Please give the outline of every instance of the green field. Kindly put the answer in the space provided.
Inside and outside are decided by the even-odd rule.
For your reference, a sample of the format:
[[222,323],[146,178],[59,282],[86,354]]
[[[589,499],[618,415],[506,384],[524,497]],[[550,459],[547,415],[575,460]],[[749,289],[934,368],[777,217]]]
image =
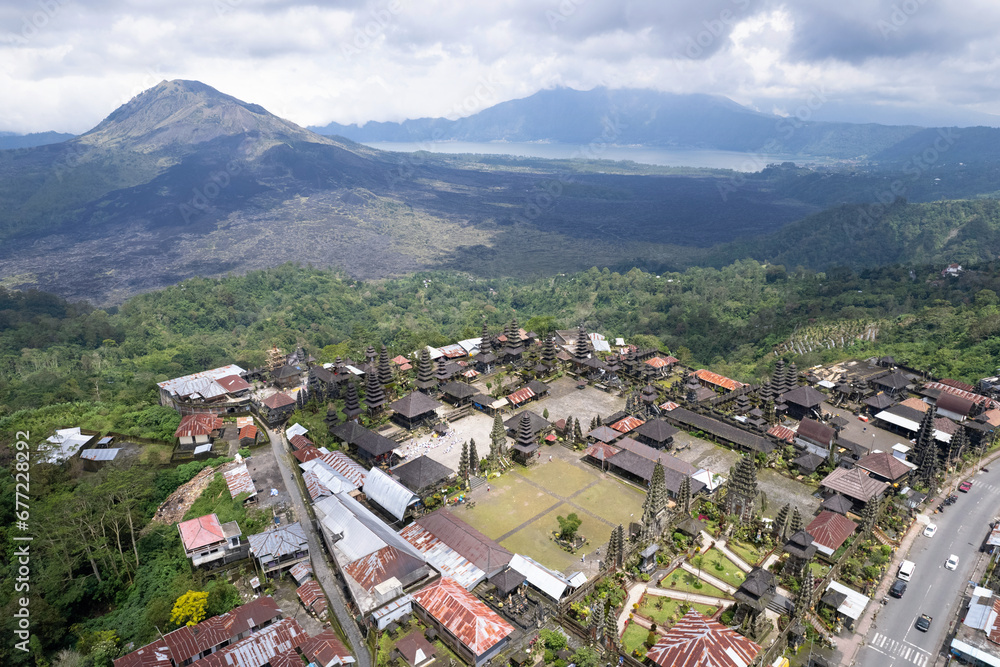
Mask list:
[[684,604],[708,617],[713,616],[718,609],[717,607],[695,603],[690,603],[662,596],[646,595],[639,609],[638,614],[655,622],[661,627],[667,627],[671,617],[680,605]]
[[526,480],[516,475],[508,474],[489,482],[491,490],[481,496],[474,508],[461,510],[458,516],[492,539],[497,539],[533,517],[558,504],[559,500],[534,486]]
[[734,540],[726,542],[729,549],[744,560],[748,564],[752,566],[758,564],[762,557],[762,553],[755,546]]
[[[551,531],[558,529],[557,516],[565,516],[575,509],[563,502],[551,511],[540,517],[527,526],[501,542],[502,546],[515,553],[523,553],[549,568],[561,571],[580,561],[580,557],[561,549],[557,543],[550,539]],[[592,517],[578,513],[582,521],[579,533],[591,539],[591,544],[585,547],[584,551],[591,551],[595,544],[600,544],[607,540],[610,535],[610,527],[602,534],[601,541],[595,541],[591,536],[591,527],[606,526]]]
[[575,493],[589,484],[599,479],[598,475],[586,469],[574,465],[557,458],[542,465],[536,465],[529,469],[521,469],[517,471],[518,475],[531,481],[550,492],[566,498]]
[[650,630],[634,622],[628,624],[622,636],[621,641],[623,648],[630,654],[637,648],[643,647],[646,638]]
[[720,551],[713,547],[704,554],[704,562],[702,566],[704,572],[724,581],[738,588],[745,579],[744,573],[727,557]]
[[[695,593],[708,596],[728,599],[729,595],[720,589],[706,582],[700,580],[694,575],[679,568],[663,579],[659,587],[667,589]],[[700,582],[700,588],[694,586],[696,582]]]
[[640,521],[642,513],[642,507],[645,497],[644,493],[613,478],[606,478],[572,498],[572,502],[592,513],[605,519],[613,524],[621,524],[627,529],[630,521]]

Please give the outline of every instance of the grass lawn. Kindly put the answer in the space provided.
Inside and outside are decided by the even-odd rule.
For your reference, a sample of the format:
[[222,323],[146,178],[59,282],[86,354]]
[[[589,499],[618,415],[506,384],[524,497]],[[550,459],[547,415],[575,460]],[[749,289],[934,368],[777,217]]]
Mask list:
[[650,631],[646,628],[634,622],[633,622],[628,624],[622,636],[621,641],[623,647],[630,655],[636,648],[644,647],[644,642]]
[[538,464],[526,470],[520,469],[517,474],[533,482],[548,491],[563,497],[570,496],[591,483],[600,479],[597,473],[574,465],[557,458],[547,461],[543,464]]
[[[492,539],[497,539],[519,525],[558,503],[558,499],[535,487],[529,482],[515,474],[507,474],[490,481],[491,491],[485,493],[472,509],[466,507],[456,511],[459,517]],[[553,515],[553,529],[557,526]]]
[[737,587],[743,583],[745,576],[743,572],[727,557],[720,551],[713,547],[704,554],[704,562],[702,566],[705,572],[732,585]]
[[[671,616],[680,605],[685,604],[708,617],[712,616],[717,611],[718,607],[694,603],[690,603],[662,596],[646,595],[642,604],[638,610],[638,614],[655,622],[661,627],[667,628]],[[659,609],[657,604],[661,602]]]
[[[578,495],[572,498],[572,502],[578,505],[594,515],[599,516],[615,525],[622,524],[627,530],[630,520],[640,521],[642,513],[642,507],[645,497],[644,493],[619,481],[612,478],[606,478]],[[584,535],[591,536],[585,530]]]
[[814,560],[810,562],[808,567],[812,571],[814,576],[817,581],[821,580],[830,570],[830,566],[821,563]]
[[550,533],[558,528],[557,516],[564,516],[575,511],[582,521],[579,532],[591,542],[584,546],[580,553],[590,552],[598,545],[606,543],[610,537],[611,527],[588,514],[578,511],[568,503],[562,503],[558,506],[501,542],[502,546],[513,552],[525,554],[548,567],[560,571],[579,563],[581,555],[575,555],[561,549],[556,542],[549,539]]
[[748,564],[752,566],[758,564],[763,556],[763,554],[758,548],[753,545],[738,541],[732,540],[727,543],[727,547],[740,557]]
[[[662,588],[694,593],[709,596],[723,598],[729,598],[728,594],[716,587],[706,582],[699,580],[695,575],[678,568],[665,578],[659,586]],[[699,589],[694,586],[697,581],[702,585]]]
[[139,456],[139,463],[146,465],[151,465],[168,464],[172,455],[173,447],[169,445],[142,444]]

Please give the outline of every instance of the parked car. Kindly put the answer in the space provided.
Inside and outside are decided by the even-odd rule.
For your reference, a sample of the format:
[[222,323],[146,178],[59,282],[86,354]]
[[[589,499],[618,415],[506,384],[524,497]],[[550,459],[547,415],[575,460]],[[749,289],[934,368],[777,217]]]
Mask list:
[[966,493],[971,489],[972,485],[972,481],[967,480],[963,482],[958,486],[958,491]]
[[927,632],[931,624],[933,617],[926,614],[921,614],[916,621],[915,625],[917,629],[923,632]]
[[959,558],[956,554],[951,554],[945,564],[945,568],[951,570],[956,570],[959,562]]
[[904,581],[897,578],[889,590],[890,595],[896,598],[901,598],[905,592],[908,584]]
[[937,529],[937,525],[933,523],[929,523],[923,531],[923,535],[927,537],[933,537]]

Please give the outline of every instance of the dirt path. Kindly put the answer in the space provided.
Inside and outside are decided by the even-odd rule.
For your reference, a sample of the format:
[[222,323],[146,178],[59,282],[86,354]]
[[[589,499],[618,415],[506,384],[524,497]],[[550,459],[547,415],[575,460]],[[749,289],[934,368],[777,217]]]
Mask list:
[[235,461],[218,466],[207,467],[201,471],[193,478],[181,486],[160,505],[150,523],[143,532],[148,531],[151,526],[158,523],[169,525],[180,522],[193,504],[214,478],[216,472],[223,472],[236,467]]

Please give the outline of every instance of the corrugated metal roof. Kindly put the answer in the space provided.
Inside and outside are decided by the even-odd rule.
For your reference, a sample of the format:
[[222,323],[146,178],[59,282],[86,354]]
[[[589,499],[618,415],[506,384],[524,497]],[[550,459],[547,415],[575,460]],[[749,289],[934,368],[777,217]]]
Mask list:
[[231,394],[250,389],[251,385],[238,375],[233,374],[219,378],[216,381],[226,392]]
[[314,578],[297,588],[296,593],[304,605],[312,610],[321,617],[328,607],[326,598],[320,585]]
[[193,452],[193,454],[197,455],[203,453],[211,451],[212,447],[212,443],[209,443],[196,446]]
[[425,566],[422,556],[416,556],[394,546],[384,546],[378,550],[351,562],[343,567],[343,571],[367,591],[372,592],[382,584],[392,581],[392,587],[400,585],[402,581],[409,579],[412,573]]
[[743,384],[730,378],[721,375],[705,369],[698,369],[694,374],[697,378],[703,381],[726,389],[731,391],[740,388]]
[[120,449],[118,448],[114,448],[110,449],[86,449],[81,452],[81,458],[86,460],[99,461],[110,461],[115,459]]
[[464,357],[468,354],[467,350],[460,344],[451,344],[438,348],[442,355],[449,359]]
[[322,457],[322,452],[314,446],[307,446],[300,449],[294,450],[292,453],[295,458],[301,463],[305,463],[311,460]]
[[400,535],[423,553],[425,559],[445,576],[450,577],[465,589],[470,590],[486,577],[486,573],[450,547],[416,522],[401,530]]
[[[367,471],[341,452],[330,452],[317,458],[312,458],[299,465],[302,470],[311,472],[322,488],[317,487],[317,491],[322,491],[321,495],[326,495],[354,490],[362,486],[367,475]],[[317,496],[313,495],[314,501]]]
[[773,425],[767,432],[767,434],[790,443],[795,439],[796,432],[791,429],[781,425]]
[[560,574],[541,565],[529,558],[520,554],[515,554],[509,563],[510,567],[525,576],[527,582],[553,599],[557,601],[562,597],[569,584],[568,580]]
[[235,643],[192,663],[192,667],[263,667],[269,664],[275,656],[292,651],[304,641],[308,636],[294,618],[290,619],[285,618]]
[[227,390],[221,385],[216,380],[234,375],[238,376],[246,372],[234,363],[225,366],[157,383],[160,388],[177,397],[189,397],[212,398],[226,394]]
[[853,534],[857,527],[856,523],[841,514],[824,509],[820,514],[815,517],[805,529],[813,537],[814,543],[818,546],[826,547],[830,552],[834,552]]
[[644,421],[635,417],[628,416],[612,424],[611,428],[622,433],[627,433],[637,428],[645,423]]
[[647,653],[647,658],[661,667],[747,667],[761,651],[760,646],[718,622],[710,619],[692,609],[674,625]]
[[213,431],[223,428],[223,420],[213,413],[198,413],[183,416],[178,427],[175,432],[174,436],[178,438],[183,437],[192,437],[208,435]]
[[513,632],[514,628],[510,625],[478,599],[448,577],[443,578],[424,589],[413,594],[415,601],[434,618],[439,622],[476,656],[482,655]]
[[321,666],[326,667],[347,663],[354,663],[354,659],[336,635],[331,630],[327,629],[317,635],[302,642],[301,647],[302,652],[306,659]]
[[237,467],[223,473],[232,498],[234,499],[241,493],[247,493],[251,497],[255,496],[257,492],[255,488],[248,469],[245,463]]
[[667,401],[659,406],[660,409],[666,411],[671,411],[679,407],[678,403],[671,401]]
[[250,544],[250,550],[257,558],[265,561],[278,558],[308,549],[308,542],[304,530],[299,522],[297,522],[247,537]]
[[406,487],[378,468],[373,467],[368,473],[363,488],[365,494],[371,499],[397,519],[402,520],[407,508],[419,501],[419,497]]
[[529,387],[524,387],[510,394],[506,398],[511,404],[516,405],[524,402],[536,396],[535,392]]
[[293,576],[297,583],[302,583],[306,580],[311,577],[313,572],[311,563],[307,561],[296,564],[289,569],[289,573]]
[[332,535],[342,535],[342,539],[338,539],[334,545],[334,550],[343,553],[343,564],[349,563],[375,552],[388,545],[395,546],[419,558],[419,553],[416,549],[388,527],[385,523],[357,501],[345,493],[338,493],[315,502],[314,506],[323,525]]
[[297,435],[303,435],[309,431],[305,427],[298,423],[296,423],[286,428],[286,437],[291,438]]

